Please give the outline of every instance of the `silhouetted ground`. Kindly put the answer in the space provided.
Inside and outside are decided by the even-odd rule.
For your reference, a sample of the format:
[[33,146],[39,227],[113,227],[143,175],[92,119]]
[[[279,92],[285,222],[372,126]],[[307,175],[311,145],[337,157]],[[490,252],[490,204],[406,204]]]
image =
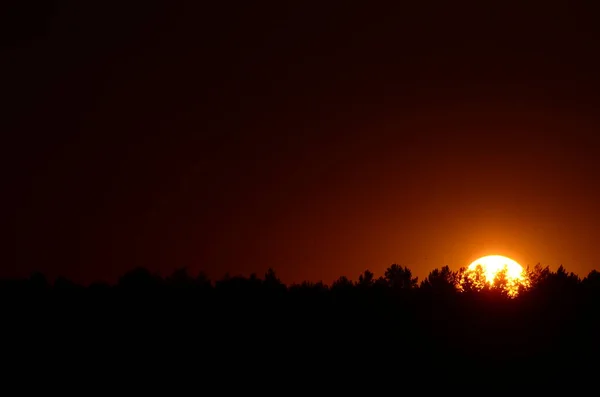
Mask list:
[[[115,371],[155,373],[162,377],[173,372],[209,383],[224,376],[240,387],[239,379],[247,377],[255,381],[312,384],[322,376],[329,380],[338,378],[345,384],[367,385],[381,377],[393,376],[398,388],[433,390],[469,389],[463,382],[479,382],[489,389],[527,383],[547,387],[566,381],[580,383],[586,372],[597,370],[600,348],[600,293],[598,272],[593,272],[582,280],[561,268],[558,272],[537,268],[533,286],[512,300],[495,288],[480,291],[458,292],[452,284],[456,273],[433,272],[419,287],[407,268],[396,267],[377,280],[365,272],[357,283],[342,278],[330,287],[321,284],[283,285],[271,271],[263,279],[232,277],[212,283],[202,277],[193,278],[181,270],[164,280],[139,268],[127,274],[114,286],[99,284],[82,287],[61,279],[50,285],[40,274],[26,280],[4,280],[0,288],[3,322],[4,358],[15,357],[10,366],[19,369],[19,361],[28,372],[38,365],[47,373],[61,372],[61,365],[96,375]],[[446,377],[453,380],[451,385],[445,383]]]

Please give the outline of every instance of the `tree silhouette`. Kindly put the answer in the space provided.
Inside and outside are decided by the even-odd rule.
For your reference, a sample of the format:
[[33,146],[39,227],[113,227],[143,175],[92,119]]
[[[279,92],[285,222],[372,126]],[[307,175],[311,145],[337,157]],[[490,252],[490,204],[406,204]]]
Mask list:
[[592,291],[600,292],[600,273],[596,270],[592,270],[582,281],[583,286],[587,292],[594,292]]
[[373,286],[375,282],[374,275],[374,273],[367,269],[363,273],[359,275],[358,279],[357,286],[361,288],[368,288]]
[[490,290],[497,293],[500,297],[511,297],[515,296],[518,292],[518,283],[513,280],[509,280],[507,276],[508,270],[507,266],[497,272],[492,283]]
[[124,274],[119,280],[117,286],[124,290],[148,290],[157,288],[158,286],[162,284],[162,280],[158,275],[152,274],[146,269],[141,267],[138,267]]
[[536,292],[549,296],[556,294],[563,294],[565,297],[573,294],[581,282],[580,278],[572,272],[568,272],[563,265],[560,265],[556,272],[551,271],[548,266],[543,268],[537,265],[531,275],[532,283],[535,287]]
[[332,283],[331,288],[334,291],[343,292],[352,290],[355,284],[351,281],[345,276],[340,276],[339,278]]
[[195,285],[194,278],[191,276],[189,274],[186,267],[182,267],[177,269],[173,271],[173,273],[169,276],[165,280],[167,284],[175,287],[184,288],[190,288]]
[[466,293],[483,292],[487,291],[489,287],[482,265],[477,265],[474,269],[460,268],[457,274],[457,277],[459,281],[459,290]]
[[275,290],[277,289],[282,290],[280,289],[285,289],[285,286],[277,276],[275,272],[272,268],[269,268],[265,274],[264,279],[264,285],[268,288]]
[[211,282],[207,275],[203,272],[199,272],[195,279],[194,280],[194,284],[202,289],[209,289],[213,286]]
[[458,278],[458,272],[452,271],[449,266],[445,266],[440,269],[434,269],[429,274],[421,283],[420,288],[437,292],[438,293],[450,293],[455,292],[459,281]]
[[551,272],[549,266],[543,267],[538,262],[531,271],[528,266],[526,270],[529,279],[532,285],[535,286],[539,284],[544,282],[549,276]]
[[415,288],[418,286],[418,277],[412,277],[412,273],[410,269],[406,267],[399,266],[398,264],[392,264],[385,272],[384,277],[388,286],[393,290],[407,290]]
[[[82,336],[89,341],[105,341],[112,332],[114,344],[127,351],[133,343],[166,340],[163,348],[207,363],[241,361],[250,357],[268,357],[275,365],[292,366],[303,356],[315,357],[315,362],[324,362],[337,368],[348,363],[355,365],[386,362],[391,357],[401,357],[406,365],[424,359],[448,365],[458,359],[488,369],[490,365],[507,366],[546,363],[560,364],[563,356],[570,362],[587,362],[600,353],[597,336],[600,331],[600,273],[594,269],[583,279],[561,266],[555,272],[538,264],[528,271],[534,282],[514,299],[508,299],[512,286],[505,269],[497,274],[490,288],[481,265],[473,270],[461,269],[454,271],[447,266],[432,270],[419,286],[409,268],[393,264],[378,278],[368,269],[359,275],[356,283],[342,275],[329,286],[321,282],[305,281],[287,286],[279,279],[273,269],[268,269],[261,279],[257,274],[231,276],[227,274],[213,283],[203,272],[193,278],[185,267],[176,269],[164,279],[144,268],[136,268],[123,274],[116,284],[96,283],[85,287],[60,277],[51,285],[39,272],[25,279],[0,280],[0,303],[3,309],[4,330],[19,329],[5,339],[12,343],[29,330],[49,329],[52,334],[66,335],[60,346]],[[345,350],[351,340],[360,341],[360,349]],[[302,353],[288,355],[288,350]],[[151,348],[154,355],[161,349]],[[326,361],[322,352],[329,352]]]
[[75,290],[80,288],[81,287],[69,279],[65,277],[60,276],[59,275],[54,282],[54,288],[58,290],[69,291]]

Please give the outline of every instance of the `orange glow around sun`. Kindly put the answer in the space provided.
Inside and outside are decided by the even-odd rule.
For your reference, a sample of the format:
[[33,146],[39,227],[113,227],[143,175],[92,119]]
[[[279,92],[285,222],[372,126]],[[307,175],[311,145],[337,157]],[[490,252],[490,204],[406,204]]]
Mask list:
[[472,262],[466,269],[460,282],[461,289],[473,288],[476,290],[480,290],[487,285],[492,288],[499,288],[503,290],[511,297],[515,297],[518,293],[520,287],[529,287],[529,279],[527,273],[519,263],[507,257],[499,255],[488,255],[480,258]]

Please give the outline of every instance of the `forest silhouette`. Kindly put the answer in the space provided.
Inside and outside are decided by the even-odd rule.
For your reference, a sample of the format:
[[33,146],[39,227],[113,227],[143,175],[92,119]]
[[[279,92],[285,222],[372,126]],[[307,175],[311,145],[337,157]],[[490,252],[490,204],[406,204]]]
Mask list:
[[491,286],[457,285],[465,268],[454,271],[446,266],[432,271],[420,283],[409,268],[393,264],[379,277],[367,269],[354,282],[343,275],[330,285],[315,281],[285,285],[270,268],[262,278],[253,273],[248,277],[227,275],[213,282],[203,273],[192,275],[183,267],[163,278],[141,267],[123,274],[116,284],[96,283],[84,287],[61,277],[51,283],[40,272],[23,279],[2,280],[0,284],[5,340],[24,341],[32,349],[60,348],[62,357],[68,351],[96,357],[127,351],[142,361],[163,357],[161,364],[192,361],[207,364],[204,372],[220,368],[227,371],[275,371],[295,367],[351,369],[384,366],[411,372],[433,367],[443,371],[480,371],[478,376],[494,376],[493,368],[509,368],[513,371],[545,368],[547,375],[598,362],[600,328],[600,273],[594,270],[582,279],[561,266],[555,271],[539,265],[527,270],[531,283],[513,298],[503,288],[503,277],[499,276]]

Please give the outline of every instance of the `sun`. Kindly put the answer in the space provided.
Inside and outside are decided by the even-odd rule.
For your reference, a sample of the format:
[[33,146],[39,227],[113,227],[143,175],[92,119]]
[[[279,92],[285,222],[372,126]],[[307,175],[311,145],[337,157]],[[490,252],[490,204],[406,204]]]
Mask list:
[[[514,260],[501,255],[489,255],[480,258],[472,262],[467,268],[461,281],[461,285],[464,289],[467,283],[479,290],[487,284],[490,287],[503,289],[509,296],[513,297],[518,294],[520,287],[527,287],[530,283],[526,272],[520,264]],[[501,281],[496,280],[497,277],[505,279]]]

